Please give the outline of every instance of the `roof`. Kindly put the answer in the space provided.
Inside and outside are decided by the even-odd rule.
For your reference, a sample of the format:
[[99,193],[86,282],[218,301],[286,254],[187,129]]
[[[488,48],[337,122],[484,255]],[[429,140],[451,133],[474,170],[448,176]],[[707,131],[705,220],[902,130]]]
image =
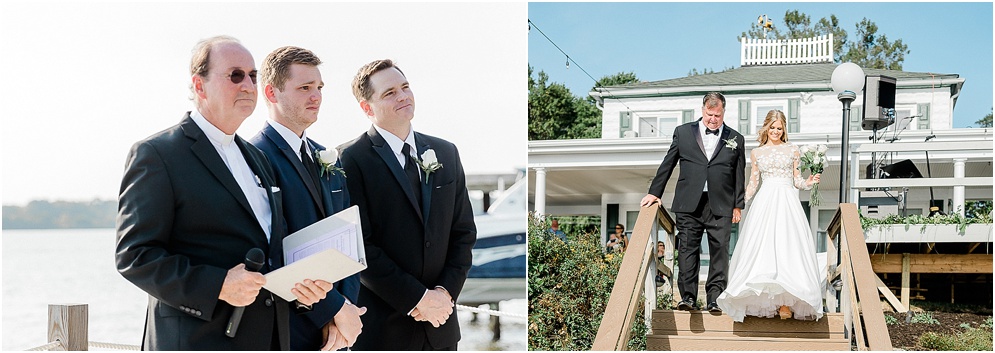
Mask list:
[[[689,92],[696,91],[701,87],[722,87],[727,86],[748,87],[752,86],[754,90],[762,90],[766,87],[789,85],[800,87],[806,86],[810,87],[814,85],[828,87],[830,83],[830,77],[838,64],[832,63],[817,63],[815,64],[796,64],[745,66],[725,71],[664,80],[610,86],[606,87],[614,93],[630,90],[657,89],[664,89],[669,90],[687,88]],[[883,75],[895,78],[900,82],[899,86],[915,86],[914,81],[942,82],[942,85],[949,86],[963,81],[958,74],[911,72],[896,70],[868,69],[864,68],[864,74],[869,75]],[[602,95],[600,91],[595,93],[591,95]]]

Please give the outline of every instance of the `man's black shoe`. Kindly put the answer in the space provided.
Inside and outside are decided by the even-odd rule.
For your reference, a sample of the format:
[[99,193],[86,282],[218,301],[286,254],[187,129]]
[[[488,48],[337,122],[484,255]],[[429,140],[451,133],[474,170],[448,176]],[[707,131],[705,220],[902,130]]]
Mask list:
[[686,300],[683,300],[678,303],[677,309],[678,307],[678,310],[687,311],[695,310],[697,309],[694,304],[690,301]]
[[717,313],[721,313],[722,311],[719,307],[716,302],[712,302],[707,305],[707,310],[710,312]]

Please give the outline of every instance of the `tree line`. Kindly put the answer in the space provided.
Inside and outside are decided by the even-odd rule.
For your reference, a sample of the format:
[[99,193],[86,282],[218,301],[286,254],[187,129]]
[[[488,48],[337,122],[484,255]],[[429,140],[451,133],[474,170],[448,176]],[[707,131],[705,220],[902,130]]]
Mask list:
[[114,228],[116,223],[117,201],[111,200],[95,200],[84,202],[35,200],[24,206],[6,205],[2,206],[2,229],[58,229],[81,228]]

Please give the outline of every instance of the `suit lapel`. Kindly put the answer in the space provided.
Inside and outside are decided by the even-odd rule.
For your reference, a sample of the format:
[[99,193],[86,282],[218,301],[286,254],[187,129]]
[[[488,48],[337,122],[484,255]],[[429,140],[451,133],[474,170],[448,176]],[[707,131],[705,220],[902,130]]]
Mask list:
[[373,126],[368,132],[374,151],[381,157],[404,192],[410,204],[416,211],[420,218],[422,215],[422,211],[416,200],[415,196],[407,177],[402,167],[396,158],[394,153],[384,139]]
[[719,153],[725,146],[724,141],[728,139],[730,134],[730,131],[728,127],[723,125],[722,130],[722,135],[717,143],[714,151],[710,160],[714,160]]
[[249,144],[236,135],[235,141],[246,160],[254,175],[258,177],[261,184],[267,194],[271,213],[271,225],[269,247],[269,258],[272,264],[271,268],[275,269],[283,266],[282,240],[285,235],[277,231],[282,223],[279,217],[283,213],[278,204],[280,201],[279,196],[274,194],[274,181],[269,179],[268,174],[263,172],[262,166],[264,161],[257,159],[257,155],[247,152],[247,145]]
[[191,146],[191,150],[206,167],[232,195],[242,206],[246,210],[254,217],[254,213],[251,208],[246,197],[234,177],[221,158],[217,150],[211,143],[209,139],[188,115],[182,125],[185,135],[195,140]]
[[321,197],[312,179],[308,176],[307,171],[300,159],[297,156],[297,150],[299,150],[299,146],[295,148],[290,146],[282,136],[270,125],[267,123],[263,130],[263,135],[271,141],[274,145],[278,147],[284,158],[286,158],[302,180],[312,198],[319,208],[322,214],[324,214],[324,207],[322,204]]
[[[434,188],[434,183],[435,173],[430,173],[426,175],[423,170],[421,171],[425,178],[425,180],[420,184],[422,189],[422,200],[423,222],[427,223],[429,217],[432,192]],[[425,151],[431,148],[428,144],[424,142],[425,138],[420,136],[422,135],[416,132],[415,135],[416,144],[418,145],[417,150],[417,154],[420,160]]]
[[706,164],[708,161],[707,155],[699,129],[699,124],[697,120],[692,126],[692,132],[701,153],[701,156],[705,158]]

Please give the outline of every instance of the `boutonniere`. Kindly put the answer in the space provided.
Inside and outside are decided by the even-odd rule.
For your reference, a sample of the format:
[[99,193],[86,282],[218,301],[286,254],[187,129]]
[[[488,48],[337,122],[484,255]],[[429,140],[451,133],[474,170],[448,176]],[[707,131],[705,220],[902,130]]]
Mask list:
[[724,140],[726,148],[735,149],[738,147],[738,144],[735,138],[730,138],[726,140]]
[[428,178],[431,173],[443,167],[443,166],[440,162],[439,164],[436,154],[434,150],[428,148],[422,155],[419,161],[420,167],[425,174],[425,179],[426,185],[428,182]]
[[337,172],[341,173],[344,178],[346,176],[343,169],[335,165],[338,158],[338,151],[334,149],[326,149],[315,152],[315,158],[319,165],[319,176],[323,176],[327,173],[332,176]]

